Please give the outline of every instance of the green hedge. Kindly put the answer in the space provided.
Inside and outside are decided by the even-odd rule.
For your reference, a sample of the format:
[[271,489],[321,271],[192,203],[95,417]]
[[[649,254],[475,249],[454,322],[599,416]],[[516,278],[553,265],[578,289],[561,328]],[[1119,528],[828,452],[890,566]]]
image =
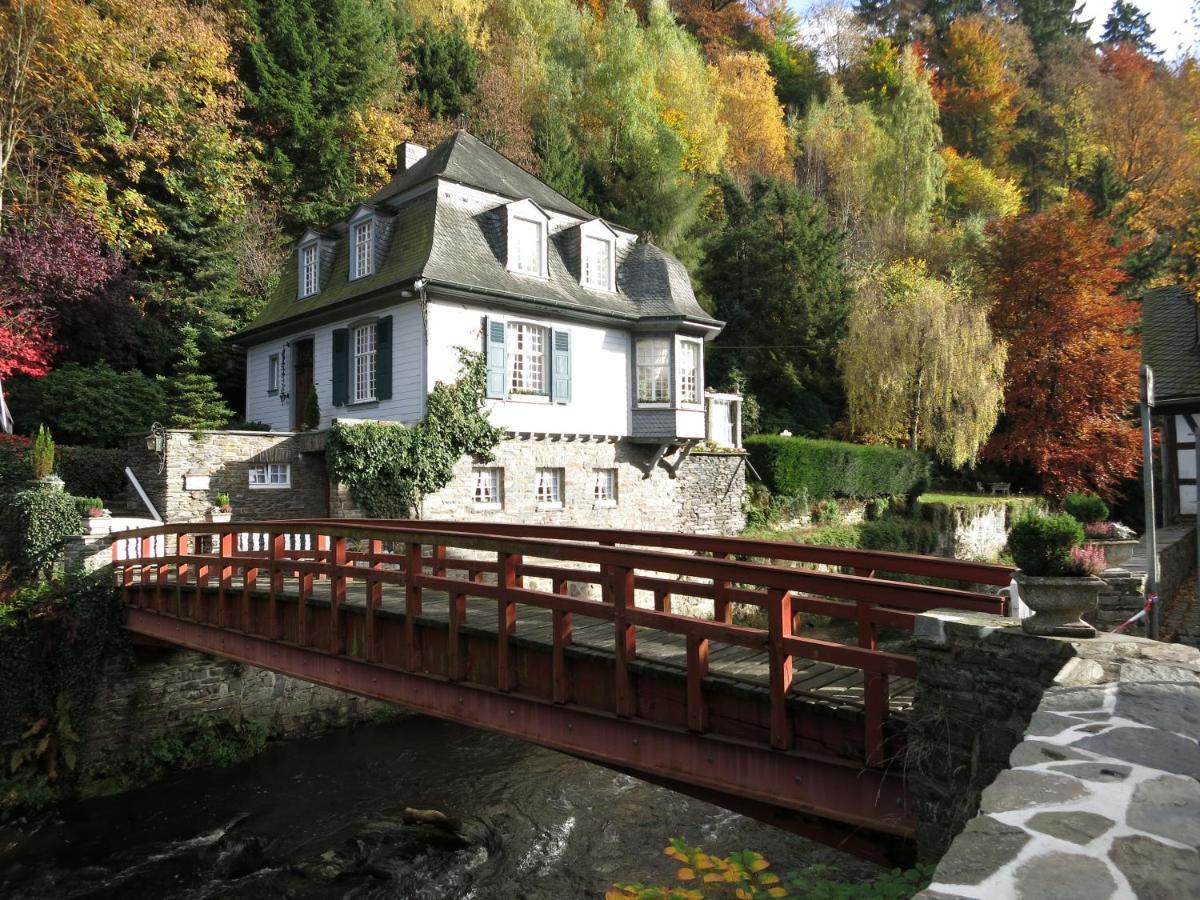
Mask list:
[[755,469],[775,494],[798,496],[804,492],[811,501],[838,496],[861,499],[885,496],[911,495],[922,491],[928,482],[929,460],[923,453],[876,445],[860,445],[843,442],[771,435],[749,436],[744,443]]
[[36,487],[16,493],[11,497],[5,527],[4,555],[8,557],[18,578],[25,580],[48,579],[61,555],[65,538],[82,532],[82,522],[73,497],[65,492]]
[[123,495],[126,485],[125,467],[129,464],[126,450],[83,446],[63,446],[58,449],[57,463],[58,473],[65,483],[67,491],[78,496],[99,497],[107,501],[117,500]]

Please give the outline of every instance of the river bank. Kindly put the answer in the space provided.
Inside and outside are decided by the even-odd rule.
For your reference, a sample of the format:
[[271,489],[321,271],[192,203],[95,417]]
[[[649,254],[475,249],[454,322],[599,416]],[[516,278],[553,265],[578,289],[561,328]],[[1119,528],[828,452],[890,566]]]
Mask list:
[[[676,835],[719,855],[750,847],[761,852],[781,871],[820,864],[834,867],[827,877],[858,883],[880,873],[873,865],[748,819],[570,757],[503,737],[420,716],[411,716],[384,723],[347,729],[312,739],[272,743],[257,757],[236,766],[189,771],[125,794],[70,804],[36,820],[0,829],[0,896],[21,900],[49,898],[175,898],[191,900],[214,898],[549,898],[600,897],[614,881],[669,881],[676,865],[660,851]],[[405,807],[436,808],[464,821],[462,843],[438,833],[401,825]]]

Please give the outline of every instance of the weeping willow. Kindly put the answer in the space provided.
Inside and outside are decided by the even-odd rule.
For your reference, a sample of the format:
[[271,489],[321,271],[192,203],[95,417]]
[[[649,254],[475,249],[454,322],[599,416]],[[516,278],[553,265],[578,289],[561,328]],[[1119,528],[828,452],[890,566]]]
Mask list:
[[984,307],[954,286],[929,275],[922,262],[903,260],[866,276],[854,302],[840,356],[852,429],[865,437],[927,450],[956,469],[974,462],[994,428],[1003,406],[1003,375],[1007,346],[993,337]]

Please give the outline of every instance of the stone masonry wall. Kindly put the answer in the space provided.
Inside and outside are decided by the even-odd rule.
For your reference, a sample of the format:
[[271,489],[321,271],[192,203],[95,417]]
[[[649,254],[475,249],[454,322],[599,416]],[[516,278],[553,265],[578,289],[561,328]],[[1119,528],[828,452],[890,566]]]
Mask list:
[[83,766],[86,771],[106,767],[136,749],[168,735],[185,740],[203,718],[235,721],[252,720],[266,724],[271,734],[282,737],[303,736],[331,728],[376,718],[395,709],[391,706],[260,669],[186,650],[136,647],[132,660],[114,659],[104,669],[84,742]]
[[[228,493],[234,508],[233,521],[281,518],[323,517],[328,511],[327,479],[319,435],[310,433],[209,431],[197,439],[190,431],[168,431],[165,468],[160,474],[158,453],[145,448],[145,435],[132,436],[129,441],[130,465],[157,510],[167,522],[202,520],[220,493]],[[253,463],[283,462],[291,465],[291,486],[286,488],[250,488],[248,470]],[[211,476],[208,491],[185,491],[185,475],[196,469]]]

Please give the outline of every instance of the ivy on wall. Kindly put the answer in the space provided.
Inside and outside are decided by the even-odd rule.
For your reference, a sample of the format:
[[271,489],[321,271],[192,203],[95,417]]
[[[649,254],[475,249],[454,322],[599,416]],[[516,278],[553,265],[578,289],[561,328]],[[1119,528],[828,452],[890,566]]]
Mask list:
[[439,381],[428,397],[426,419],[413,427],[390,423],[337,423],[329,433],[325,454],[332,477],[348,486],[353,499],[371,518],[401,518],[410,516],[424,495],[444,488],[451,481],[455,464],[466,454],[488,463],[494,458],[493,450],[504,436],[504,430],[493,426],[484,415],[486,367],[482,354],[459,348],[461,370],[459,378],[449,385]]

